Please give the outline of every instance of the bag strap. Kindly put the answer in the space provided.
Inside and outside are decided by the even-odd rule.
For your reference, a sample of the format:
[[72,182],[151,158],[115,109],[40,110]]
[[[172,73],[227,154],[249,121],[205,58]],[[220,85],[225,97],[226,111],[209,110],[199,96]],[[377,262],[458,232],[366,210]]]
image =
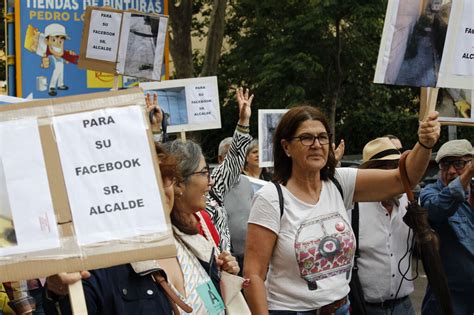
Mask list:
[[[277,190],[279,200],[280,214],[280,219],[283,215],[284,211],[284,200],[282,191],[281,187],[279,183],[275,181],[272,181],[272,182],[275,186]],[[340,194],[342,199],[344,199],[343,191],[342,188],[340,184],[336,178],[331,178],[331,181],[334,183]]]
[[280,219],[283,215],[284,211],[284,202],[282,190],[280,184],[278,182],[272,181],[272,182],[275,186],[277,190],[279,200],[280,214]]
[[351,223],[354,235],[355,235],[356,243],[356,247],[354,259],[354,264],[353,269],[358,269],[357,263],[357,259],[360,257],[359,248],[359,204],[357,201],[354,205],[354,209],[352,210]]
[[192,313],[193,309],[193,308],[188,305],[183,301],[179,298],[179,297],[173,290],[168,283],[165,277],[159,272],[152,273],[152,277],[155,282],[161,286],[165,294],[169,300],[174,314],[178,315],[180,313],[177,307],[178,305],[184,312],[188,313]]

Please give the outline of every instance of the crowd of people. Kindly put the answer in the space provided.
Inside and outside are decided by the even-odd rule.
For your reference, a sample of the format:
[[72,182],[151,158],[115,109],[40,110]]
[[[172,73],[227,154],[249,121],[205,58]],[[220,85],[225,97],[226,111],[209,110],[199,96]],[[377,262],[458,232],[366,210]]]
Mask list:
[[[414,235],[403,220],[408,202],[398,167],[402,148],[400,140],[390,135],[371,140],[363,149],[363,162],[358,169],[337,167],[345,149],[343,141],[336,149],[326,117],[315,107],[304,105],[293,107],[283,116],[276,129],[273,142],[274,158],[273,174],[258,167],[258,142],[249,134],[253,95],[240,87],[236,93],[239,115],[233,136],[222,140],[218,149],[218,166],[211,170],[199,144],[191,140],[177,140],[156,144],[165,198],[164,204],[170,213],[177,254],[174,258],[151,260],[77,273],[59,273],[48,277],[45,281],[33,280],[43,293],[32,298],[30,293],[21,303],[11,295],[11,305],[18,314],[71,314],[71,306],[68,297],[68,285],[82,280],[88,314],[226,314],[321,314],[347,315],[355,312],[354,301],[349,298],[351,276],[355,263],[363,294],[364,314],[416,314],[410,298],[413,288],[410,260]],[[456,315],[474,314],[474,268],[474,176],[473,149],[469,140],[452,140],[442,145],[436,156],[440,171],[438,181],[423,188],[420,195],[420,203],[428,212],[429,222],[440,238],[440,253]],[[418,143],[407,153],[406,167],[411,187],[415,187],[423,177],[442,129],[434,111],[418,125]],[[424,315],[441,314],[439,303],[428,284],[422,310]],[[160,124],[164,117],[155,97],[147,96],[147,110],[152,124]],[[271,181],[256,192],[252,186],[249,177]],[[229,299],[228,277],[237,285],[237,298]]]

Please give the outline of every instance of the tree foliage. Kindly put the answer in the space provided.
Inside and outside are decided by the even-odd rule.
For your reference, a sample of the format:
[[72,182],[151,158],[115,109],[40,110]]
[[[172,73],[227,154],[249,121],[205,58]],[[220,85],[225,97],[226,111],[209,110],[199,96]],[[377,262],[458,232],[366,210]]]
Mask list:
[[[387,0],[309,0],[305,1],[245,0],[227,0],[225,13],[225,51],[220,57],[219,67],[215,69],[218,75],[221,101],[222,130],[213,130],[194,134],[201,142],[208,157],[215,158],[218,143],[222,138],[232,135],[238,115],[237,106],[233,98],[233,88],[240,85],[250,88],[255,95],[251,125],[252,135],[257,135],[257,108],[287,108],[303,103],[309,103],[322,109],[328,116],[335,130],[335,140],[345,139],[347,154],[360,154],[365,143],[374,138],[388,133],[398,135],[407,149],[416,142],[417,137],[419,98],[419,88],[400,87],[374,84],[373,79],[383,26]],[[208,27],[215,13],[216,0],[200,0],[193,3],[194,18],[198,12],[201,18],[192,20],[192,31],[195,36],[206,37]],[[204,55],[192,54],[193,75],[213,73],[203,71],[208,53],[223,51],[215,44],[213,49],[207,47]]]

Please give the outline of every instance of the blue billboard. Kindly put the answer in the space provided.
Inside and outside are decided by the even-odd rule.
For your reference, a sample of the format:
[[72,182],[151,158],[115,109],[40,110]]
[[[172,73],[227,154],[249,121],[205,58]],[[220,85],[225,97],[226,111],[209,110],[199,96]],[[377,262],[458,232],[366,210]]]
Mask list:
[[[147,13],[167,14],[166,0],[44,0],[15,0],[15,37],[16,59],[16,96],[26,98],[50,98],[103,91],[113,87],[114,78],[113,74],[91,71],[77,68],[77,64],[82,35],[84,14],[87,6],[107,6],[121,10],[135,10]],[[119,87],[129,87],[137,84],[136,78],[128,77],[119,77]],[[165,60],[167,61],[168,51],[165,47]]]

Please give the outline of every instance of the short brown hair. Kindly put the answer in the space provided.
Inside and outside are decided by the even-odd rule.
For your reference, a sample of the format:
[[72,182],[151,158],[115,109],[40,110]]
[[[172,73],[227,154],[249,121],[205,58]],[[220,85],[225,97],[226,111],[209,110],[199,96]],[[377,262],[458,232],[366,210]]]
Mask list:
[[[329,125],[325,116],[319,109],[308,105],[302,105],[290,109],[281,119],[276,129],[273,140],[274,172],[273,179],[282,184],[286,184],[290,177],[292,172],[292,162],[291,158],[287,156],[281,144],[281,140],[285,139],[289,142],[302,123],[308,120],[313,120],[320,121],[324,126],[327,132],[329,133]],[[321,180],[326,180],[334,178],[335,168],[337,164],[331,142],[329,145],[329,151],[328,160],[325,166],[320,171]]]

